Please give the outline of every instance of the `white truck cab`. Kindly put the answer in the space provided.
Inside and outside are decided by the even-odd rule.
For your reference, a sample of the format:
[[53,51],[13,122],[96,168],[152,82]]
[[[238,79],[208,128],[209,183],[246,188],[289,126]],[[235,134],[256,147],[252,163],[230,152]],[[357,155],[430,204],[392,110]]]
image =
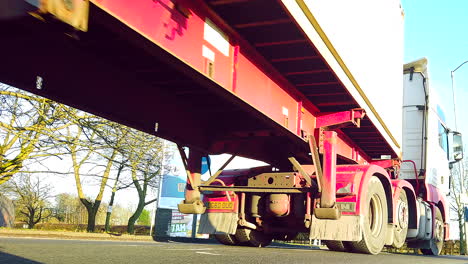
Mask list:
[[[418,227],[408,229],[407,241],[409,247],[428,249],[429,248],[435,252],[442,246],[436,244],[441,242],[447,237],[448,225],[448,210],[433,210],[437,208],[446,208],[446,197],[450,192],[451,165],[463,158],[462,142],[460,133],[450,130],[446,123],[445,115],[434,91],[429,85],[428,78],[427,59],[425,58],[404,65],[403,136],[403,161],[399,177],[411,183],[415,189],[417,195]],[[438,216],[432,214],[441,214],[443,222],[437,219]]]

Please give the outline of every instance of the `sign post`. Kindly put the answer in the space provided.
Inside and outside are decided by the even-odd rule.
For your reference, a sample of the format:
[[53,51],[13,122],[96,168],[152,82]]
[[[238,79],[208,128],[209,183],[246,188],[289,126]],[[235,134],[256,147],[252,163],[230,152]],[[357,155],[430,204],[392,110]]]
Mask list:
[[151,224],[150,229],[150,236],[153,236],[153,230],[156,220],[156,216],[157,210],[159,206],[161,195],[161,191],[164,174],[164,164],[165,160],[164,157],[166,144],[166,141],[162,139],[162,148],[161,155],[162,155],[161,159],[159,175],[159,181],[156,195],[157,197],[157,201],[156,199],[154,210],[152,214]]

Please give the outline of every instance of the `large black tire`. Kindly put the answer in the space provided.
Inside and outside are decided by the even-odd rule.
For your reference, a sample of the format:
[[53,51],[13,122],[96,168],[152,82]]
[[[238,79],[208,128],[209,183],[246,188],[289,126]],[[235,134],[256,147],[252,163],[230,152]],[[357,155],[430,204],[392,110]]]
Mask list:
[[245,245],[253,247],[265,247],[269,245],[272,241],[272,236],[264,233],[260,231],[254,230],[247,228],[242,227],[238,227],[236,231],[235,237],[237,241],[243,245]]
[[351,247],[351,242],[345,241],[323,240],[324,243],[330,251],[348,252],[352,252],[353,250],[352,245]]
[[222,244],[227,245],[238,245],[239,243],[233,234],[229,234],[223,233],[225,234],[215,234],[214,236],[216,240]]
[[436,256],[440,254],[443,248],[445,235],[444,224],[443,218],[440,209],[437,207],[435,207],[435,225],[434,236],[435,237],[430,240],[430,248],[428,249],[421,249],[421,252],[425,255],[436,255]]
[[394,231],[394,237],[392,246],[395,248],[401,248],[404,244],[407,236],[408,230],[409,213],[408,208],[408,202],[406,192],[403,190],[401,190],[399,196],[396,207],[396,225]]
[[366,195],[365,207],[362,208],[364,217],[364,221],[362,221],[362,237],[361,241],[355,242],[349,242],[354,252],[370,254],[376,254],[380,253],[385,243],[388,220],[388,211],[385,191],[381,182],[377,177],[374,176],[370,179]]

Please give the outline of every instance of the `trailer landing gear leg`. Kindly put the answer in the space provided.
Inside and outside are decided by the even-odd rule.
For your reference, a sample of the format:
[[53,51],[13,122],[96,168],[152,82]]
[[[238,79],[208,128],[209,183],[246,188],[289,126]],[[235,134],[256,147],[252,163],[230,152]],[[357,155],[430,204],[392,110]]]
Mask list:
[[[323,172],[319,173],[320,169],[317,171],[319,175],[321,188],[320,187],[321,192],[320,207],[314,208],[314,215],[319,219],[331,219],[335,220],[340,218],[341,214],[336,205],[336,161],[337,157],[336,150],[337,133],[334,131],[323,131]],[[318,156],[318,153],[314,154],[314,152],[317,152],[314,137],[310,137],[309,141],[314,163],[318,169],[320,163],[319,159],[314,157]]]
[[206,208],[201,200],[201,194],[198,188],[201,182],[201,162],[203,155],[201,152],[191,149],[189,155],[190,155],[188,159],[182,147],[178,146],[179,150],[181,156],[186,170],[187,176],[187,183],[185,191],[185,200],[180,204],[178,204],[178,209],[181,213],[192,214],[202,214],[205,212]]

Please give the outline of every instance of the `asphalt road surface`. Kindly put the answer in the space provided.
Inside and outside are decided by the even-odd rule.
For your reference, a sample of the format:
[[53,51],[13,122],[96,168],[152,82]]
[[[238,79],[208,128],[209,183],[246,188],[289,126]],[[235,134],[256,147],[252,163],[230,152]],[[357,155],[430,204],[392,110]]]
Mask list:
[[435,263],[439,264],[450,263],[468,263],[468,258],[459,256],[449,256],[433,257],[410,255],[382,253],[376,256],[360,254],[333,252],[322,249],[313,249],[302,246],[272,246],[265,248],[257,248],[226,246],[215,244],[203,244],[168,242],[130,242],[75,240],[41,239],[31,238],[14,238],[0,237],[0,263],[26,263],[30,264],[43,263],[78,264],[91,263],[95,264],[120,263],[162,263],[166,264],[175,263],[241,263],[245,264],[258,263],[268,264],[277,263],[287,264],[298,263],[311,263],[344,264],[349,263],[368,264],[391,263],[426,264]]

